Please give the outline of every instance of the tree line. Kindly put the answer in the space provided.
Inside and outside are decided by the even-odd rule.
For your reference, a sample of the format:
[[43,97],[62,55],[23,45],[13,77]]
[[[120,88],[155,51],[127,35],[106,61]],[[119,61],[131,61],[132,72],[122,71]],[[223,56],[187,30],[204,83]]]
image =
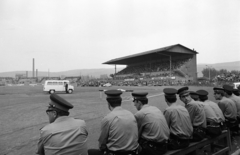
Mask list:
[[204,68],[202,71],[203,77],[209,78],[212,79],[219,75],[222,76],[227,76],[231,75],[240,76],[240,71],[236,70],[228,71],[225,69],[216,70],[215,68]]

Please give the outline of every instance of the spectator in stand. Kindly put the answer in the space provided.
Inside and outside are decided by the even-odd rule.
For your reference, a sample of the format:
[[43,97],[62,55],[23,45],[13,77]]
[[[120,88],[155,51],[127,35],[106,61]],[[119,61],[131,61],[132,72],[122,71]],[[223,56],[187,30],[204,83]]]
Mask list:
[[188,87],[183,87],[178,90],[177,94],[179,94],[180,99],[184,104],[185,102],[185,106],[189,113],[192,125],[193,125],[193,138],[192,140],[193,142],[200,141],[205,138],[206,134],[205,132],[206,130],[206,116],[204,110],[204,106],[198,102],[193,100],[190,96],[188,89]]
[[190,139],[192,135],[193,131],[193,129],[190,117],[188,112],[186,108],[176,102],[177,100],[176,96],[177,90],[172,88],[166,88],[162,91],[165,93],[165,100],[169,107],[168,106],[164,112],[164,115],[167,121],[168,125],[170,129],[170,138],[168,146],[169,146],[169,149],[174,149],[172,150],[179,149],[180,149],[188,147],[190,143]]
[[204,90],[199,90],[195,92],[199,95],[199,98],[200,102],[204,105],[205,115],[206,113],[207,127],[206,134],[212,137],[214,137],[220,135],[221,135],[223,126],[225,122],[225,119],[221,110],[216,103],[212,102],[213,101],[208,100],[208,92]]
[[138,111],[135,115],[135,117],[137,121],[138,126],[139,144],[141,145],[142,149],[142,155],[150,155],[163,154],[168,151],[167,150],[167,144],[169,137],[169,129],[165,118],[161,111],[156,107],[148,105],[148,98],[146,97],[148,93],[143,92],[139,93],[137,92],[133,92],[132,95],[134,99],[133,98],[134,105]]
[[64,154],[65,155],[87,155],[87,141],[88,133],[86,129],[86,124],[84,120],[76,119],[73,118],[68,116],[69,114],[68,110],[73,108],[73,105],[59,96],[55,94],[51,94],[50,97],[51,101],[50,101],[48,109],[46,110],[47,116],[48,114],[50,124],[47,125],[40,130],[41,131],[40,138],[38,144],[37,154],[42,155]]

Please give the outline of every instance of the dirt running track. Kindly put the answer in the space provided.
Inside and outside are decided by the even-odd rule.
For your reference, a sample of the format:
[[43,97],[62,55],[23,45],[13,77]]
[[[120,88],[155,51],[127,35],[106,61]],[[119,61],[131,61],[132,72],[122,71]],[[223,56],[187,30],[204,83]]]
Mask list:
[[[0,155],[31,155],[35,154],[36,146],[39,136],[39,129],[48,123],[48,118],[45,111],[49,101],[49,94],[43,93],[42,90],[42,86],[14,86],[10,87],[0,87]],[[119,88],[127,90],[144,91],[149,92],[149,104],[156,106],[163,111],[167,106],[164,100],[162,91],[164,87],[113,87],[109,88],[79,87],[75,87],[75,90],[73,94],[58,94],[74,105],[74,108],[70,112],[70,116],[77,118],[83,119],[86,121],[89,134],[88,143],[89,148],[98,148],[98,143],[97,141],[100,133],[100,123],[103,117],[109,112],[105,98],[105,95],[98,91],[101,89],[110,89]],[[131,95],[128,91],[122,94],[123,102],[122,106],[133,113],[137,112],[131,100]],[[191,90],[195,91],[199,89],[204,89],[208,91],[210,100],[215,101],[213,98],[213,92],[211,87],[190,87]],[[236,150],[238,139],[235,139],[235,145],[234,150]]]

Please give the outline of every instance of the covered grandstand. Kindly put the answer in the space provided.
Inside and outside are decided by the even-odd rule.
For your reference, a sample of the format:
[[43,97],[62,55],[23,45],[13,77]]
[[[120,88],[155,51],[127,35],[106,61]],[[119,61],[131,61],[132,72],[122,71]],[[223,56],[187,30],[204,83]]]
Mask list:
[[[108,61],[103,63],[104,64],[115,65],[115,70],[114,79],[127,79],[132,78],[136,79],[138,78],[143,79],[141,78],[161,79],[168,78],[174,81],[190,81],[195,82],[197,79],[197,68],[196,57],[198,53],[193,49],[188,48],[180,44],[177,44],[169,46],[160,48],[144,52],[123,57],[114,59]],[[116,65],[126,65],[126,68],[116,73]]]

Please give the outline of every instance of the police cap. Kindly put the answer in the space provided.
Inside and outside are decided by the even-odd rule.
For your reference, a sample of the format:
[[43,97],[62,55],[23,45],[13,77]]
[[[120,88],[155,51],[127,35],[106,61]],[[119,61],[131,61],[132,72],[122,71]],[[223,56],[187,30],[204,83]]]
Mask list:
[[198,93],[197,93],[194,91],[189,91],[190,96],[191,95],[195,95],[199,96]]
[[164,94],[165,92],[165,97],[168,98],[176,98],[176,95],[178,91],[176,89],[172,88],[166,88],[164,89],[163,90]]
[[146,96],[149,94],[146,92],[133,92],[132,95],[134,98],[135,99],[139,100],[148,98]]
[[195,92],[200,96],[207,96],[208,94],[208,92],[204,90],[199,90]]
[[214,94],[222,94],[220,95],[224,96],[224,89],[223,88],[215,87],[212,89],[214,90]]
[[212,89],[215,91],[223,91],[224,89],[223,88],[215,87]]
[[223,89],[226,91],[228,91],[232,92],[233,91],[233,87],[229,85],[223,85]]
[[121,99],[121,96],[120,96],[122,93],[122,91],[118,90],[108,90],[106,91],[105,92],[106,96],[107,94],[107,99]]
[[198,100],[199,98],[199,94],[193,91],[189,91],[191,98],[195,99],[193,100]]
[[239,96],[240,94],[238,89],[234,88],[232,92],[237,96]]
[[179,96],[186,95],[184,94],[189,94],[188,88],[189,89],[188,87],[183,87],[179,89],[178,88],[177,94],[179,94]]
[[55,108],[60,110],[68,112],[68,110],[73,108],[73,105],[67,101],[56,94],[51,94],[50,97],[51,102],[49,104],[49,109],[47,110],[55,109]]

